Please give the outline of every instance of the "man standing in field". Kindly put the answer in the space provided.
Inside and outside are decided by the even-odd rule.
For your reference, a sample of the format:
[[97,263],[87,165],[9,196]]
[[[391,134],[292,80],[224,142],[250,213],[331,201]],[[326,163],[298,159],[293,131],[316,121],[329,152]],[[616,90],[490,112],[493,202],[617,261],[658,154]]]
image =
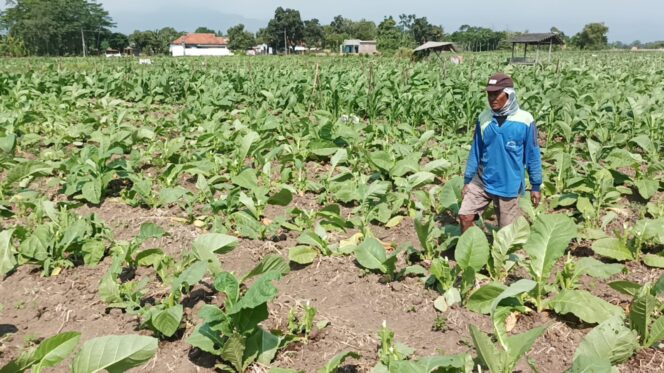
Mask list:
[[463,198],[459,213],[462,232],[468,230],[491,202],[493,202],[500,227],[507,226],[517,219],[521,213],[518,204],[518,196],[525,193],[525,172],[527,168],[532,188],[531,197],[532,203],[537,207],[541,199],[540,186],[542,182],[542,170],[537,128],[531,114],[519,108],[512,78],[501,72],[490,77],[486,89],[490,108],[481,113],[477,122],[464,177]]

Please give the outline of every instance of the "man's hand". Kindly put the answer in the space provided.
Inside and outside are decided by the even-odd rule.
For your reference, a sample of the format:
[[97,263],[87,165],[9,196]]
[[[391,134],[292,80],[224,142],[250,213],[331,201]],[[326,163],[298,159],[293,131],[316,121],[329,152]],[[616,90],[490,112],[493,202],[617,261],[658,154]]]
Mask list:
[[531,191],[531,200],[534,207],[538,207],[540,203],[541,199],[541,192],[537,191]]
[[462,190],[462,198],[466,196],[465,195],[469,192],[470,186],[469,188],[469,184],[465,184]]

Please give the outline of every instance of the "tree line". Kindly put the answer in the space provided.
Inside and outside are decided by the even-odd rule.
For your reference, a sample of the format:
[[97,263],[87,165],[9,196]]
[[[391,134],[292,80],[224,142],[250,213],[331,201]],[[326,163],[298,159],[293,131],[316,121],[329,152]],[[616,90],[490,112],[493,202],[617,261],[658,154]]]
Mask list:
[[[498,31],[484,27],[463,25],[457,30],[447,34],[441,25],[434,25],[426,18],[411,14],[402,14],[397,17],[387,16],[379,23],[366,19],[354,20],[338,15],[327,25],[316,19],[303,20],[299,11],[295,9],[278,7],[266,26],[254,34],[246,29],[243,24],[235,25],[224,32],[201,26],[193,32],[213,33],[228,38],[230,50],[244,51],[258,44],[267,44],[276,52],[284,52],[300,45],[316,49],[336,51],[345,39],[376,40],[379,51],[389,53],[401,49],[411,49],[427,41],[451,41],[468,51],[485,51],[508,48],[506,41],[519,34],[518,32]],[[111,31],[115,25],[110,15],[101,5],[91,0],[8,0],[6,10],[0,14],[0,55],[52,55],[63,56],[67,55],[100,54],[109,48],[122,51],[129,47],[149,55],[168,54],[171,42],[186,33],[167,26],[157,30],[137,30],[129,35]],[[590,23],[574,36],[568,36],[553,26],[550,30],[559,34],[569,47],[581,49],[604,49],[608,47],[608,27],[602,23]],[[616,43],[611,47],[629,47],[623,43]]]

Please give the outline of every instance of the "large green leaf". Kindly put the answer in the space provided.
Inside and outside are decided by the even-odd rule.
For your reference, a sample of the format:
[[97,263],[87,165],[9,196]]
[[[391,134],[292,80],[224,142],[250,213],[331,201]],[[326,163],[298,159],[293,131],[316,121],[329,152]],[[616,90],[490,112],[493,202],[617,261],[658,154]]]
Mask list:
[[11,243],[11,239],[15,229],[3,230],[5,231],[0,232],[0,274],[4,276],[10,272],[15,268],[17,263],[16,259]]
[[385,264],[384,264],[387,258],[385,249],[379,241],[374,238],[369,238],[356,247],[355,252],[356,258],[359,264],[363,267],[372,270],[377,270],[385,274],[388,270]]
[[102,180],[98,178],[97,178],[85,183],[82,188],[81,192],[81,196],[86,200],[91,203],[95,204],[99,204],[101,200],[102,190]]
[[650,330],[648,339],[644,342],[646,347],[652,347],[656,344],[664,339],[664,316],[660,316],[652,325]]
[[526,243],[530,234],[530,226],[525,218],[521,217],[509,225],[500,229],[496,234],[493,245],[500,253],[507,254],[514,250],[518,245],[522,245]]
[[88,222],[84,219],[78,219],[66,228],[60,241],[60,242],[57,244],[66,249],[74,243],[78,242],[85,236],[89,226]]
[[240,145],[238,149],[237,157],[236,161],[243,163],[247,156],[252,145],[260,139],[260,135],[254,131],[249,130],[245,135],[241,137]]
[[230,363],[234,367],[237,372],[245,372],[244,358],[246,338],[238,333],[236,333],[230,336],[222,348],[220,356],[224,360]]
[[498,351],[498,350],[494,345],[489,337],[475,326],[470,324],[469,328],[472,340],[478,355],[478,358],[492,373],[495,372],[499,373],[504,371],[505,362],[506,355]]
[[624,326],[623,319],[617,316],[606,320],[589,332],[585,337],[575,352],[572,372],[578,372],[589,371],[586,366],[598,361],[607,361],[613,364],[621,363],[630,358],[638,346],[638,338],[635,332]]
[[210,270],[214,273],[221,272],[221,265],[217,256],[217,254],[223,254],[232,251],[238,243],[238,239],[235,237],[217,233],[209,233],[197,237],[193,243],[193,252],[197,258],[204,262],[208,263]]
[[644,264],[650,267],[657,268],[664,268],[664,255],[648,254],[647,254],[643,256],[643,260]]
[[639,193],[643,199],[648,200],[654,196],[657,192],[659,188],[659,181],[650,179],[640,179],[635,182],[635,184]]
[[11,134],[7,134],[4,136],[0,137],[0,151],[1,151],[8,154],[12,153],[16,145],[16,136],[17,135],[9,133]]
[[53,171],[53,167],[39,161],[27,161],[18,164],[11,168],[2,182],[6,185],[11,185],[24,179],[29,176],[42,175],[48,175]]
[[330,359],[325,366],[317,371],[317,373],[336,373],[341,365],[345,360],[349,358],[353,358],[357,359],[361,356],[355,352],[345,351],[340,353],[339,353]]
[[120,373],[143,364],[152,358],[156,352],[158,347],[158,339],[150,337],[135,335],[113,335],[109,336],[97,337],[86,342],[74,359],[72,367],[72,373],[93,373],[101,371],[105,369],[110,373]]
[[450,356],[435,356],[425,357],[414,361],[404,360],[396,360],[391,363],[389,369],[389,373],[421,373],[444,372],[471,372],[473,363],[470,354],[465,354]]
[[557,260],[562,257],[568,245],[572,239],[576,237],[577,231],[575,224],[571,219],[563,215],[539,215],[532,227],[530,236],[524,247],[530,258],[530,268],[531,274],[541,282],[539,279],[548,280],[552,269]]
[[507,347],[509,359],[509,365],[512,369],[520,359],[529,351],[533,344],[546,330],[548,326],[540,326],[521,334],[507,337],[505,340]]
[[188,267],[173,281],[172,286],[172,291],[176,291],[180,289],[181,286],[185,286],[190,287],[197,284],[202,280],[206,273],[207,269],[207,264],[201,261],[197,261]]
[[267,202],[268,204],[282,206],[286,206],[292,202],[293,196],[290,190],[283,188],[277,193],[269,198]]
[[210,330],[209,324],[199,324],[194,330],[189,338],[185,341],[192,346],[198,348],[203,351],[216,355],[219,355],[221,352],[221,346],[223,346],[223,342],[218,336],[216,331]]
[[255,190],[258,186],[258,179],[255,170],[251,169],[246,169],[237,175],[231,178],[231,180],[234,184],[251,191]]
[[20,357],[4,366],[0,371],[0,373],[15,373],[22,372],[31,368],[33,373],[38,373],[47,368],[53,367],[61,362],[75,349],[79,342],[80,338],[80,333],[76,332],[65,332],[49,338],[42,341],[36,349],[23,353]]
[[166,232],[161,226],[153,223],[143,223],[140,227],[139,237],[144,240],[156,238],[160,238],[168,234]]
[[439,176],[442,176],[446,170],[452,166],[452,163],[445,159],[438,159],[433,161],[432,161],[423,166],[423,171],[427,171]]
[[227,313],[231,315],[241,312],[245,309],[252,309],[273,299],[278,293],[277,288],[270,282],[281,277],[280,273],[272,272],[268,272],[261,277],[249,288],[245,294]]
[[519,217],[515,222],[501,229],[496,233],[491,250],[492,264],[491,262],[492,276],[499,279],[505,276],[506,272],[506,263],[508,260],[508,255],[527,242],[530,232],[530,226],[525,218]]
[[418,172],[414,174],[407,177],[407,180],[410,186],[410,187],[414,189],[424,185],[431,184],[435,180],[435,176],[432,172],[421,171],[423,172]]
[[441,191],[440,196],[440,200],[441,206],[445,209],[451,211],[455,216],[458,212],[461,204],[462,198],[461,192],[463,187],[463,178],[460,176],[458,176],[445,183]]
[[246,348],[244,356],[244,361],[256,361],[267,366],[275,357],[280,344],[284,337],[282,336],[277,336],[259,327],[252,335],[247,338],[246,343]]
[[193,246],[194,250],[211,252],[221,254],[227,253],[233,250],[238,242],[236,237],[218,233],[209,233],[198,236],[194,241]]
[[464,233],[459,239],[455,251],[455,259],[460,267],[464,270],[470,268],[477,272],[479,272],[487,263],[489,255],[489,245],[485,235],[479,227],[473,226]]
[[587,275],[601,279],[606,279],[623,271],[625,267],[624,265],[616,263],[610,263],[610,264],[601,262],[591,257],[584,257],[575,262],[574,276],[577,277],[583,275]]
[[485,314],[489,314],[491,311],[494,299],[500,295],[507,288],[502,284],[495,281],[484,286],[472,293],[465,306],[471,311]]
[[180,303],[175,306],[153,313],[151,320],[152,326],[162,334],[167,337],[173,336],[180,326],[183,315],[183,307]]
[[627,246],[620,240],[616,238],[603,238],[596,241],[592,244],[592,249],[596,254],[613,259],[620,261],[634,260],[634,255]]
[[588,323],[600,323],[613,317],[624,317],[624,313],[621,307],[609,303],[599,298],[584,290],[563,290],[560,294],[549,302],[549,306],[559,314],[573,314],[581,320]]
[[232,273],[228,272],[221,272],[216,275],[214,283],[214,288],[218,291],[222,293],[226,294],[228,303],[232,304],[236,302],[239,298],[240,292],[240,283],[236,277]]
[[179,186],[174,188],[164,188],[160,190],[159,197],[159,203],[164,206],[172,204],[178,202],[181,198],[189,193],[188,190]]
[[506,289],[499,294],[493,301],[491,305],[491,311],[493,312],[500,304],[504,300],[510,298],[515,297],[519,295],[530,291],[536,287],[537,283],[531,280],[527,279],[522,279],[512,284]]
[[608,283],[609,287],[610,287],[619,292],[626,295],[635,296],[639,291],[642,286],[634,282],[624,281],[616,281]]
[[[47,225],[40,225],[35,228],[30,236],[26,239],[22,241],[19,247],[19,252],[22,257],[29,258],[41,262],[45,261],[49,257],[48,249],[50,244],[53,239],[53,235],[49,226]],[[85,246],[81,249],[84,253],[84,260],[86,264],[93,260],[93,257],[88,257],[88,252]]]
[[296,263],[303,265],[311,264],[315,259],[318,255],[318,250],[312,247],[308,246],[295,246],[297,247],[290,248],[288,254],[289,260]]
[[104,255],[106,247],[104,243],[100,241],[96,240],[88,240],[82,245],[81,250],[83,254],[84,264],[88,266],[96,266],[100,262]]
[[634,299],[631,304],[630,311],[628,317],[629,323],[632,329],[636,330],[640,337],[642,342],[644,343],[648,340],[651,317],[653,313],[658,305],[658,301],[657,298],[650,294],[641,292]]
[[377,151],[369,154],[369,159],[374,165],[383,170],[389,172],[394,165],[394,161],[392,157],[389,152],[383,151]]
[[272,271],[279,273],[282,275],[284,275],[290,272],[290,268],[288,262],[278,255],[267,255],[262,259],[260,263],[249,272],[242,277],[240,281],[242,283],[251,278]]

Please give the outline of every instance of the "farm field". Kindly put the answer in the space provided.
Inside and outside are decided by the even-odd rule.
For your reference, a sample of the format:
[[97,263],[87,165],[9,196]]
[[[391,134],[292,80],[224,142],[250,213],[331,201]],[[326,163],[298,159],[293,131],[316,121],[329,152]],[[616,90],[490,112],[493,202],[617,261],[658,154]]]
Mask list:
[[[122,335],[135,339],[111,341],[131,350],[131,363],[119,356],[105,365],[151,372],[249,371],[254,372],[342,372],[591,371],[652,372],[664,370],[664,160],[664,54],[558,53],[550,66],[506,67],[503,53],[467,54],[462,65],[381,58],[290,57],[209,59],[154,59],[152,65],[139,65],[135,59],[4,59],[0,65],[0,276],[0,368],[23,355],[14,366],[40,366],[59,372],[102,369],[91,362],[105,347],[86,342],[101,336]],[[486,108],[485,80],[497,70],[513,75],[521,107],[533,114],[538,125],[544,172],[543,202],[537,209],[522,197],[523,219],[499,231],[491,211],[462,237],[457,222],[466,159],[477,115]],[[29,350],[59,347],[51,363]]]

